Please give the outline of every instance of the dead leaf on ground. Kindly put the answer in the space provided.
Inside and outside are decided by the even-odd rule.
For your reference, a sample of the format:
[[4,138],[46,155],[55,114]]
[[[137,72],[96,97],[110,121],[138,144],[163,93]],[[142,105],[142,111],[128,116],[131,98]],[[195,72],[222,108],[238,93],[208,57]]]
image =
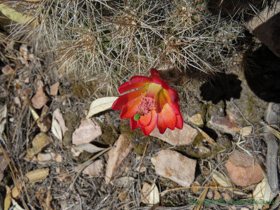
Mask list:
[[107,162],[106,170],[105,179],[106,184],[109,184],[116,168],[130,152],[132,148],[132,145],[129,139],[129,137],[124,134],[121,134],[118,139],[115,143],[114,145],[115,147],[113,148],[108,152],[109,158]]
[[8,210],[10,208],[12,201],[11,189],[7,186],[5,186],[6,188],[6,196],[4,202],[4,210]]
[[4,155],[0,155],[0,182],[1,182],[4,176],[4,171],[8,165],[8,163]]
[[2,70],[3,74],[7,75],[12,74],[14,70],[12,69],[13,68],[8,65],[7,65],[3,67]]
[[230,179],[219,172],[218,171],[214,171],[212,174],[212,178],[220,185],[223,187],[229,188],[233,187],[233,186]]
[[101,175],[103,167],[104,167],[103,161],[102,160],[98,160],[96,161],[95,161],[84,169],[82,172],[84,174],[90,175],[88,176],[90,177],[96,177],[100,175]]
[[43,85],[43,86],[39,88],[37,92],[33,97],[31,100],[32,104],[35,109],[41,109],[49,100],[50,99],[48,95],[46,94],[45,89],[45,85]]
[[33,157],[35,155],[42,151],[45,147],[51,143],[52,141],[50,137],[44,133],[40,133],[36,135],[32,142],[32,148],[28,150],[27,155],[25,157],[26,160],[31,160]]
[[50,161],[54,161],[55,157],[55,153],[39,153],[37,156],[37,160],[39,164],[46,164]]
[[151,190],[151,185],[148,183],[146,182],[145,181],[141,190],[141,202],[146,203],[144,204],[148,204],[150,203],[149,201],[149,197]]
[[104,150],[104,148],[98,147],[92,144],[86,143],[88,144],[80,144],[76,146],[72,146],[72,149],[76,150],[77,152],[81,152],[86,151],[90,153],[94,153]]
[[75,130],[72,136],[72,143],[76,145],[82,144],[89,143],[101,135],[102,135],[102,132],[100,126],[92,121],[91,119],[84,119],[86,120],[82,120],[79,127]]
[[13,210],[24,210],[13,198],[12,200]]
[[104,98],[100,98],[93,101],[90,106],[89,111],[86,118],[88,119],[89,118],[96,114],[104,111],[111,108],[114,101],[119,97],[102,97]]
[[13,187],[12,192],[12,197],[15,198],[16,198],[20,195],[22,187],[23,187],[23,183],[19,182],[18,184],[17,182],[17,185]]
[[134,182],[136,180],[132,177],[123,177],[116,179],[110,182],[113,186],[119,187],[123,188],[121,187],[125,187],[130,184]]
[[32,106],[29,106],[29,108],[31,112],[32,116],[35,121],[39,119],[39,116],[35,110]]
[[[266,202],[271,202],[276,195],[272,192],[268,183],[265,177],[256,187],[254,191],[253,192],[253,196],[254,200],[259,201],[256,203],[254,203],[254,208],[255,210],[259,209],[263,209],[262,208]],[[262,201],[264,202],[261,202]]]
[[31,184],[32,183],[33,183],[44,180],[49,174],[49,168],[44,168],[46,169],[37,169],[33,171],[28,172],[25,176]]
[[55,137],[62,141],[62,139],[63,137],[61,128],[57,120],[53,117],[52,121],[51,130]]
[[32,16],[28,15],[25,15],[8,6],[7,4],[1,3],[0,6],[0,11],[8,18],[13,21],[23,24],[28,24],[32,26],[35,26],[39,24],[37,17]]
[[6,104],[1,108],[0,113],[0,134],[2,134],[5,128],[6,120],[7,110],[7,106]]
[[62,132],[63,137],[65,133],[68,129],[65,124],[65,121],[61,112],[60,109],[56,109],[53,113],[53,118],[56,119],[60,126],[62,131]]
[[214,145],[217,143],[206,133],[198,127],[196,127],[196,128],[208,142]]

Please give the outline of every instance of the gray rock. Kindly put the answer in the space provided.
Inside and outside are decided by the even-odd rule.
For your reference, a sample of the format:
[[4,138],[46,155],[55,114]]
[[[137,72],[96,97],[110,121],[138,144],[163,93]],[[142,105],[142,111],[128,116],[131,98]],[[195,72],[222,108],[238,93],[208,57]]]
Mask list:
[[169,150],[162,150],[156,157],[152,158],[152,162],[155,167],[156,173],[175,182],[184,187],[189,187],[194,180],[195,170],[197,161],[184,156],[179,153],[175,151]]

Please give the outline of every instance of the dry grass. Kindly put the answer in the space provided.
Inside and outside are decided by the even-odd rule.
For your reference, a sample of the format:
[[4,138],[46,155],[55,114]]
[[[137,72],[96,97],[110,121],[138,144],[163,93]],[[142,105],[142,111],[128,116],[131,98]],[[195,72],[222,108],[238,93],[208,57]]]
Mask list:
[[[68,110],[82,115],[94,95],[115,95],[120,84],[128,80],[134,75],[148,75],[150,67],[165,70],[174,68],[184,72],[191,70],[207,73],[222,71],[229,71],[235,56],[244,47],[241,40],[245,39],[243,23],[233,15],[224,17],[208,10],[207,0],[122,0],[76,0],[72,1],[60,0],[44,0],[32,3],[19,1],[9,1],[5,2],[24,14],[39,18],[40,24],[34,27],[12,23],[5,26],[5,34],[0,34],[2,48],[13,41],[18,45],[23,43],[31,47],[30,51],[40,58],[40,66],[19,66],[30,75],[30,84],[24,85],[31,90],[30,95],[35,94],[36,74],[47,84],[52,84],[58,80],[63,81],[62,86],[66,89],[72,81],[80,80],[87,84],[93,82],[97,84],[93,87],[86,86],[87,96],[91,99],[82,100],[66,94],[63,104],[58,102],[52,103],[51,112],[59,105]],[[37,185],[28,185],[22,193],[23,204],[30,205],[35,208],[42,209],[42,203],[36,196],[41,188],[45,190],[43,197],[47,195],[50,185],[53,198],[52,206],[59,205],[68,209],[121,209],[125,207],[130,208],[141,209],[141,195],[140,182],[148,181],[152,183],[156,180],[162,191],[166,190],[165,204],[172,206],[178,206],[190,199],[197,199],[198,195],[194,195],[191,188],[180,191],[175,196],[169,186],[165,186],[166,180],[158,177],[155,173],[150,160],[154,154],[149,153],[140,160],[135,153],[130,154],[131,166],[127,172],[127,176],[137,177],[134,183],[124,188],[118,188],[105,185],[103,176],[92,179],[86,176],[78,174],[72,169],[78,165],[67,153],[61,142],[54,142],[46,152],[53,152],[60,153],[64,159],[63,163],[53,162],[44,166],[50,168],[50,176]],[[23,160],[31,140],[38,131],[27,105],[17,106],[12,100],[21,93],[17,87],[13,81],[23,73],[16,70],[14,76],[0,80],[12,90],[6,103],[10,105],[9,115],[15,120],[9,123],[5,147],[12,160],[12,164],[17,177],[21,177],[27,172],[37,167],[43,167]],[[219,164],[212,160],[200,163],[202,181],[208,182],[210,178],[210,172],[204,168],[220,169],[220,165],[229,154],[222,154],[222,160]],[[2,61],[6,64],[12,63],[21,65],[17,59],[19,52],[8,56],[1,54]],[[143,162],[147,169],[146,174],[139,174],[136,168]],[[118,122],[116,113],[108,113],[114,127]],[[61,183],[57,178],[60,173],[55,170],[58,166],[66,178]],[[238,15],[242,16],[247,10],[239,10]],[[125,200],[119,200],[122,194],[127,194]],[[99,116],[105,123],[107,122],[104,116]],[[106,156],[101,158],[105,162]],[[193,207],[189,205],[183,209]],[[268,1],[263,1],[264,6]]]
[[36,53],[43,57],[49,57],[51,53],[53,58],[48,63],[49,67],[57,67],[63,74],[67,73],[89,81],[89,76],[100,76],[104,81],[108,90],[106,94],[112,94],[112,89],[116,88],[120,83],[127,80],[133,75],[142,74],[147,75],[150,68],[166,69],[177,68],[181,71],[192,69],[208,73],[225,69],[237,50],[238,40],[244,37],[244,29],[234,18],[222,18],[217,14],[213,14],[208,11],[206,1],[191,1],[181,0],[169,1],[165,0],[147,1],[143,0],[115,1],[96,1],[82,0],[70,1],[58,0],[56,1],[43,1],[35,7],[41,9],[35,10],[40,18],[41,24],[33,30],[29,27],[23,28],[15,27],[11,30],[13,38],[28,41],[30,46],[34,46]]

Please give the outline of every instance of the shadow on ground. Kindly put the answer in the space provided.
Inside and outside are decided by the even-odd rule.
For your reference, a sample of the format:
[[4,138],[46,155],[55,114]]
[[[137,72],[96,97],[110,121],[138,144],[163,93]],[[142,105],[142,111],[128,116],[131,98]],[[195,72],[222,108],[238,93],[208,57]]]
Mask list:
[[213,76],[209,81],[205,83],[200,87],[201,95],[202,99],[207,101],[211,101],[215,104],[216,104],[222,100],[229,100],[232,98],[236,99],[240,98],[240,94],[242,89],[241,85],[241,81],[237,78],[237,76],[232,74],[218,73]]
[[244,73],[245,77],[250,88],[258,97],[265,101],[270,102],[280,103],[280,58],[276,57],[267,47],[263,46],[254,51],[249,50],[245,53],[243,61],[243,65]]

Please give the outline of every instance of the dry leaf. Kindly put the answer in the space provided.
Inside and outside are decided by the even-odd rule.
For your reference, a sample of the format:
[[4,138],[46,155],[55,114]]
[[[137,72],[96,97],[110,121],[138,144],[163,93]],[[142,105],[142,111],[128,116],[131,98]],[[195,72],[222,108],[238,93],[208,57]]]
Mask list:
[[92,141],[96,138],[103,134],[102,133],[100,126],[92,121],[91,119],[84,119],[86,120],[82,120],[80,125],[74,132],[72,136],[72,143],[76,145],[88,143]]
[[86,174],[90,176],[91,177],[95,177],[100,175],[104,166],[103,162],[101,161],[103,160],[99,160],[95,161],[84,169],[82,172],[84,174]]
[[7,107],[5,103],[5,106],[1,108],[0,113],[0,134],[2,134],[5,128],[6,120],[7,111]]
[[141,190],[141,202],[146,203],[144,204],[149,204],[149,197],[151,190],[151,185],[148,183],[146,182],[145,181]]
[[52,142],[51,138],[47,135],[44,133],[40,133],[36,135],[32,142],[32,148],[28,150],[27,155],[25,157],[26,160],[31,160],[33,157],[35,155],[42,151],[46,146]]
[[4,176],[4,171],[8,165],[8,163],[4,155],[0,155],[0,182],[1,182]]
[[45,168],[47,169],[39,169],[32,171],[28,172],[25,176],[28,178],[29,182],[34,183],[45,179],[49,174],[49,168]]
[[104,148],[101,148],[96,146],[92,144],[88,144],[90,143],[86,144],[80,144],[76,146],[74,146],[71,148],[77,151],[77,152],[81,152],[86,151],[90,153],[94,153],[104,150]]
[[31,112],[32,116],[35,121],[39,119],[39,116],[35,110],[30,106],[29,107],[29,108]]
[[254,203],[254,208],[255,210],[260,209],[262,209],[263,205],[267,202],[271,202],[275,196],[277,194],[274,194],[271,190],[269,185],[265,177],[256,187],[254,191],[253,192],[253,197],[257,202],[258,203]]
[[109,184],[116,168],[129,153],[131,151],[132,147],[132,145],[129,139],[125,134],[121,134],[118,139],[115,143],[114,145],[115,147],[108,152],[109,158],[107,162],[105,180],[106,184]]
[[60,126],[57,120],[53,117],[52,122],[51,129],[52,133],[56,136],[55,137],[62,141],[63,136],[62,135],[62,131]]
[[21,190],[23,186],[24,185],[20,182],[21,183],[17,183],[17,185],[13,187],[12,192],[12,196],[13,198],[17,198],[20,194]]
[[132,177],[122,177],[117,179],[116,179],[112,181],[111,182],[112,185],[118,187],[125,187],[130,184],[134,182],[136,180]]
[[25,210],[13,199],[12,198],[13,210]]
[[2,70],[3,74],[8,75],[13,73],[13,69],[8,65],[7,65],[3,67]]
[[196,128],[208,142],[212,144],[216,144],[216,142],[206,133],[198,127],[196,125]]
[[57,120],[60,126],[62,131],[62,134],[63,136],[68,129],[65,124],[65,122],[62,114],[60,110],[61,109],[56,109],[53,113],[53,118]]
[[230,179],[225,176],[219,172],[218,171],[214,171],[213,175],[212,173],[212,178],[220,185],[223,187],[229,188],[233,187],[231,182]]
[[157,186],[156,187],[155,183],[153,183],[151,189],[151,191],[149,195],[149,204],[154,205],[158,203],[159,203],[160,199],[159,192]]
[[119,97],[104,97],[95,100],[91,103],[89,111],[86,118],[89,118],[96,114],[111,108],[114,101]]
[[12,8],[7,5],[8,4],[1,3],[0,6],[0,11],[7,17],[13,21],[23,24],[28,24],[32,26],[35,26],[39,24],[39,23],[36,17],[28,15],[24,15],[18,12]]
[[4,210],[8,210],[11,205],[12,201],[11,189],[7,186],[5,186],[6,188],[6,196],[4,202]]
[[58,153],[58,155],[57,153],[55,157],[56,161],[56,162],[61,163],[62,163],[63,159],[61,155],[61,154]]

